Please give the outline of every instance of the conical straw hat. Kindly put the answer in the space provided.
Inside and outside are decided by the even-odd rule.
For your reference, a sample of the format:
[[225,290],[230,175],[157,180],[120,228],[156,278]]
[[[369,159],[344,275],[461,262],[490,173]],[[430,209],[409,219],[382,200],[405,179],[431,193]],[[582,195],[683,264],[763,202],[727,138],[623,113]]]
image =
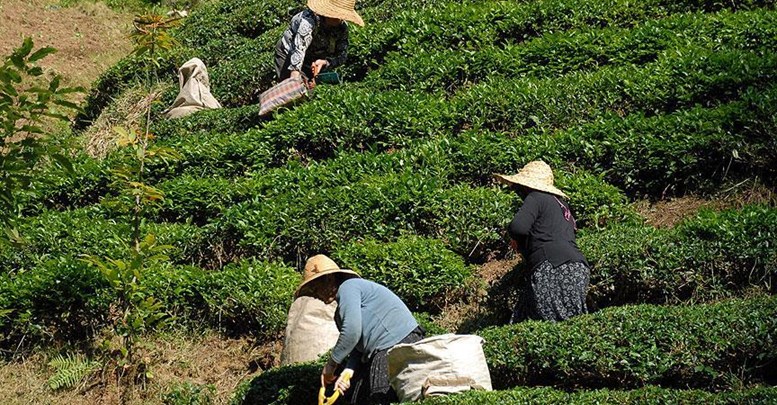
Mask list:
[[350,21],[360,26],[364,26],[364,22],[360,15],[355,10],[355,0],[308,0],[307,5],[316,14],[332,18]]
[[316,287],[316,283],[311,283],[315,280],[326,275],[338,273],[342,273],[347,274],[353,277],[360,277],[357,273],[351,270],[344,269],[340,269],[338,265],[331,259],[323,254],[319,254],[308,259],[305,266],[302,282],[295,292],[295,297],[298,297],[302,295],[309,295]]
[[499,180],[509,185],[516,184],[521,185],[536,190],[542,191],[566,198],[568,197],[559,189],[554,186],[554,178],[552,170],[548,164],[539,160],[530,162],[523,167],[517,174],[509,175],[495,174],[494,176]]

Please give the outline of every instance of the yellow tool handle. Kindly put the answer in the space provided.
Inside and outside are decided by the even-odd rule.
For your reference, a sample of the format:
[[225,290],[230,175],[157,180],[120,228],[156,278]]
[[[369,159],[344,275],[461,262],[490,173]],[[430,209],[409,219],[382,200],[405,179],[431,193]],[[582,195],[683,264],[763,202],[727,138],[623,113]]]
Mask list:
[[[322,374],[321,379],[321,388],[319,389],[318,402],[319,405],[333,405],[340,395],[340,391],[336,390],[334,392],[330,397],[326,397],[325,393],[326,387]],[[341,375],[344,381],[348,381],[352,378],[352,374],[353,374],[351,370],[345,370]]]

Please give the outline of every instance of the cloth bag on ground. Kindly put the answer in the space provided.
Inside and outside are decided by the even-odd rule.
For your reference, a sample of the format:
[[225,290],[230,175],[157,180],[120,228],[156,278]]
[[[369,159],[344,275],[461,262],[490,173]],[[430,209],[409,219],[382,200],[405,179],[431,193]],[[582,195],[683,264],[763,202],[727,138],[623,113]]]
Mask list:
[[334,321],[334,315],[337,303],[326,304],[321,300],[307,296],[301,296],[294,301],[289,310],[285,335],[284,345],[281,355],[281,365],[287,365],[301,362],[314,361],[322,354],[334,347],[339,336],[339,332]]
[[446,334],[427,338],[412,344],[399,344],[388,350],[388,369],[390,382],[401,401],[415,401],[432,396],[465,391],[472,389],[492,390],[491,379],[482,346],[484,339],[475,335],[466,335]]
[[168,118],[179,118],[204,109],[216,109],[221,108],[220,104],[210,92],[210,84],[207,70],[203,62],[198,58],[192,58],[179,68],[178,72],[179,82],[179,93],[172,105],[164,115]]
[[312,89],[309,87],[307,78],[303,76],[297,78],[288,78],[275,85],[264,92],[260,96],[260,110],[259,115],[263,116],[283,106],[288,106],[312,94]]

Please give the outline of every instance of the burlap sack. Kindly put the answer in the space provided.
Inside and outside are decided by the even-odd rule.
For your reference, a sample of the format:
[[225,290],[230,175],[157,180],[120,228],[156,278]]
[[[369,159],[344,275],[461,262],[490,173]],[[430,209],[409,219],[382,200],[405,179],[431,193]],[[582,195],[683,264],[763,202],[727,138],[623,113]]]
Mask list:
[[339,336],[339,332],[334,321],[334,315],[337,305],[336,301],[326,306],[321,300],[307,296],[301,296],[295,300],[289,310],[284,345],[281,355],[281,364],[285,365],[316,360],[320,355],[325,353],[335,345]]
[[165,113],[166,118],[180,118],[200,110],[221,108],[220,104],[211,93],[208,73],[204,64],[199,58],[193,58],[180,67],[178,71],[179,81],[179,93],[173,104]]
[[442,395],[474,389],[492,390],[490,375],[482,347],[483,339],[475,335],[463,335],[447,334],[427,338],[412,344],[399,344],[388,350],[388,369],[390,382],[401,402],[415,401],[431,396]]

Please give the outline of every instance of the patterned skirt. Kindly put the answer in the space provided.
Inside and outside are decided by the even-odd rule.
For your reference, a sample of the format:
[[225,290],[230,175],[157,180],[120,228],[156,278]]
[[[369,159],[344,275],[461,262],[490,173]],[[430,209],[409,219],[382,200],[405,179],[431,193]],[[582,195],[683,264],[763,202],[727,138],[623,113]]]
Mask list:
[[590,275],[590,269],[582,262],[571,262],[555,267],[547,260],[535,266],[519,288],[519,301],[515,307],[511,321],[513,323],[528,319],[556,321],[562,321],[577,315],[587,313],[586,298]]

